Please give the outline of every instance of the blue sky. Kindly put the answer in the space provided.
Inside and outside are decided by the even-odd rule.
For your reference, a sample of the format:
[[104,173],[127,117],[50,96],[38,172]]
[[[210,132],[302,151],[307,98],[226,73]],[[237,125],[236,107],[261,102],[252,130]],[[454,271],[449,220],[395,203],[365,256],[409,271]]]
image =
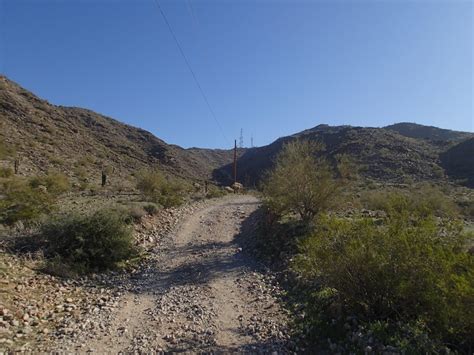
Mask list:
[[224,131],[226,139],[215,122],[169,32],[154,0],[0,0],[0,72],[53,104],[84,107],[148,130],[168,142],[187,147],[193,146],[227,148],[244,131],[245,145],[250,145],[250,135],[254,137],[255,145],[264,145],[280,137],[324,123],[335,125],[382,126],[396,122],[407,121],[473,132],[473,3],[469,1],[338,0],[318,1],[159,0],[162,7]]

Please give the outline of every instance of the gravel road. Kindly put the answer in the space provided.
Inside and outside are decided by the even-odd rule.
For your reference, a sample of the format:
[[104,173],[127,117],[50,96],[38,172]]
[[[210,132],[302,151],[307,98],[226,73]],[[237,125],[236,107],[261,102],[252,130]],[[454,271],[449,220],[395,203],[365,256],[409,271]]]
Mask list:
[[181,351],[222,353],[235,352],[246,352],[285,353],[288,340],[287,314],[278,301],[280,290],[274,277],[241,249],[239,242],[254,236],[256,219],[253,214],[260,203],[255,197],[244,195],[234,195],[207,202],[189,211],[171,232],[160,240],[151,251],[152,256],[143,268],[129,280],[129,284],[116,300],[116,306],[106,314],[107,321],[100,324],[101,331],[92,335],[86,332],[75,335],[73,344],[68,344],[63,350],[78,350],[99,353]]

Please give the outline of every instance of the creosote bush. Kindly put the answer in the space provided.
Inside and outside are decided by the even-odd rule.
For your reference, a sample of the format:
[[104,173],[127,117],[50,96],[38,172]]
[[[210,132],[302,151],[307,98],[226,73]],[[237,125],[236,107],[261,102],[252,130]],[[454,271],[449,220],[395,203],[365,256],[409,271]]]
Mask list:
[[141,171],[137,177],[137,187],[142,193],[144,197],[148,200],[159,204],[166,208],[181,205],[184,201],[184,199],[187,189],[185,182],[181,180],[168,178],[162,173],[158,171]]
[[44,176],[37,176],[30,179],[30,184],[32,188],[37,188],[41,186],[46,187],[48,193],[55,195],[59,195],[70,190],[70,183],[68,178],[65,174],[57,172],[51,172]]
[[11,225],[18,221],[23,221],[27,222],[39,219],[43,215],[51,212],[54,208],[54,197],[47,192],[37,188],[32,187],[28,180],[14,177],[0,181],[0,195],[3,195],[0,199],[0,223]]
[[[313,305],[317,304],[321,307],[313,307],[307,321],[317,323],[323,318],[327,319],[355,315],[361,320],[373,325],[377,322],[391,329],[392,333],[401,330],[392,327],[400,321],[409,328],[424,332],[432,341],[420,347],[405,344],[405,350],[418,351],[430,351],[428,344],[455,344],[464,349],[474,346],[471,336],[474,332],[474,321],[470,315],[474,296],[474,258],[467,250],[468,245],[473,242],[473,235],[464,233],[461,224],[437,220],[430,215],[413,214],[408,208],[390,216],[384,224],[378,225],[373,220],[365,218],[349,220],[326,216],[322,217],[314,231],[301,242],[294,268],[309,284],[318,285],[307,301]],[[339,314],[334,314],[334,308],[339,309]],[[398,346],[408,339],[401,339]],[[395,199],[395,208],[399,208]]]
[[158,213],[159,209],[157,205],[152,203],[144,206],[143,208],[148,215],[156,215]]
[[208,191],[206,195],[206,198],[216,198],[221,197],[227,194],[225,190],[217,186],[213,185],[209,184],[211,185],[208,185]]
[[324,157],[319,154],[325,147],[320,143],[308,141],[297,140],[285,144],[281,152],[276,159],[275,166],[269,173],[263,184],[263,191],[265,202],[272,211],[280,216],[290,213],[296,213],[305,221],[310,221],[318,214],[337,204],[342,188],[346,185],[349,175],[349,161],[344,157],[339,157],[336,168]]
[[408,210],[419,215],[426,216],[433,214],[439,217],[457,217],[459,214],[459,209],[453,200],[451,199],[437,187],[426,183],[425,183],[406,190],[398,189],[388,189],[380,191],[369,191],[364,193],[361,198],[363,205],[367,208],[373,210],[382,210],[390,214],[398,213],[401,211]]
[[86,216],[75,214],[53,218],[42,226],[41,233],[47,244],[47,254],[52,260],[59,261],[73,270],[80,273],[106,270],[115,267],[117,263],[133,256],[135,252],[132,242],[131,228],[126,224],[124,215],[116,211],[108,210],[102,210]]

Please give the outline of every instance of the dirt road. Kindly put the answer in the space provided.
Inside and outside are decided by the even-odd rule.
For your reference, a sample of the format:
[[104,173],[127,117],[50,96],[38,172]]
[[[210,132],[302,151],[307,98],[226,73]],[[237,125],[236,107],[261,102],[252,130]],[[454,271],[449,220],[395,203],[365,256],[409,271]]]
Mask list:
[[109,325],[100,337],[89,341],[85,345],[87,350],[100,353],[171,351],[242,352],[284,352],[287,339],[286,317],[277,300],[279,289],[271,275],[262,271],[261,267],[241,249],[239,241],[253,236],[255,225],[254,212],[258,206],[258,200],[251,196],[238,195],[226,197],[209,203],[185,218],[176,230],[158,245],[149,264],[134,280],[133,292],[126,292],[121,299],[117,308],[111,315]]

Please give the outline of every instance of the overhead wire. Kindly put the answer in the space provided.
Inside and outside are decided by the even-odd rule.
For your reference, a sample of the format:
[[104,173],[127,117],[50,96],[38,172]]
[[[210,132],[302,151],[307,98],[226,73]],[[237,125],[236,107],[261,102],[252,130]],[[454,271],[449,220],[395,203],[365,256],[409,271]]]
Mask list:
[[168,29],[174,40],[178,48],[180,53],[184,60],[203,98],[208,108],[222,135],[227,143],[230,144],[230,142],[227,138],[214,110],[213,109],[203,89],[198,80],[196,75],[189,62],[185,54],[183,49],[178,40],[172,28],[170,23],[167,18],[162,7],[160,5],[159,0],[154,0],[166,24]]

